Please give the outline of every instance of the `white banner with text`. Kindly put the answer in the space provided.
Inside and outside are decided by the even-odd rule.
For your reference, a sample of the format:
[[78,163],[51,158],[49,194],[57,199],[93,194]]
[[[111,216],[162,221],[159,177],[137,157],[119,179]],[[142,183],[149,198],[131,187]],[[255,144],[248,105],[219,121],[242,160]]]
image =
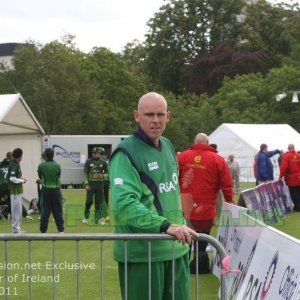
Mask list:
[[[262,299],[293,300],[300,300],[300,241],[260,222],[247,214],[247,209],[226,203],[224,203],[219,221],[219,226],[217,235],[217,239],[221,242],[230,258],[230,269],[239,269],[242,273],[227,273],[227,300],[237,299],[246,300]],[[212,273],[219,277],[220,263],[218,256],[214,254],[212,262]]]

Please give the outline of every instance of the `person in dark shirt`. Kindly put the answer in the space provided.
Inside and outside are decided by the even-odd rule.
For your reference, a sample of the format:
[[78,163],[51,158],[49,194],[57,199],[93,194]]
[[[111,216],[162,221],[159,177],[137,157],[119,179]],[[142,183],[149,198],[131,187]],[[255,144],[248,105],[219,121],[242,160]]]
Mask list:
[[268,148],[267,144],[261,144],[260,146],[260,150],[257,155],[256,158],[256,177],[259,184],[264,182],[273,181],[274,179],[273,171],[274,167],[272,162],[270,158],[275,155],[281,153],[281,151],[277,149],[272,151],[268,151]]
[[9,191],[8,186],[9,181],[8,180],[8,171],[9,163],[12,158],[12,152],[8,152],[6,155],[6,158],[3,159],[0,164],[0,199],[5,198],[9,200],[10,203]]
[[109,220],[107,212],[107,204],[105,200],[105,188],[108,184],[109,181],[108,176],[108,169],[107,162],[101,158],[101,153],[104,153],[104,148],[100,147],[94,147],[92,150],[92,157],[87,160],[85,164],[84,171],[84,181],[86,192],[86,200],[83,223],[87,224],[90,213],[90,208],[95,200],[95,211],[94,218],[95,224],[99,224],[103,225]]

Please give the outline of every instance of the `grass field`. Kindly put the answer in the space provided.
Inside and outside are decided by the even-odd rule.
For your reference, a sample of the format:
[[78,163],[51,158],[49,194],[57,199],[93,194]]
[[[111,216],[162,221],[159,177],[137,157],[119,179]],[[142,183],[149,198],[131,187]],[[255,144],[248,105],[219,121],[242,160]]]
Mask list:
[[[49,264],[52,259],[52,241],[40,241],[31,241],[32,255],[32,275],[36,275],[39,282],[32,282],[32,293],[33,299],[49,299],[53,298],[53,286],[51,280],[56,279],[56,291],[57,299],[70,300],[76,299],[77,287],[77,270],[75,270],[76,256],[76,249],[77,245],[75,241],[58,241],[55,243],[56,255],[55,254],[56,263],[60,263],[59,268],[55,270],[55,276],[53,277],[53,266]],[[101,246],[100,242],[90,241],[80,241],[79,261],[83,264],[86,269],[80,270],[80,299],[100,299],[101,290],[100,281],[100,251]],[[9,285],[10,299],[29,299],[29,284],[26,277],[29,273],[27,263],[29,260],[28,242],[8,242],[8,261],[10,264],[10,269],[8,273],[10,281]],[[110,233],[114,231],[111,223],[105,226],[90,224],[85,225],[81,223],[85,200],[83,190],[66,190],[63,192],[65,200],[65,229],[66,233]],[[113,258],[113,249],[112,242],[106,240],[103,244],[104,295],[104,299],[111,300],[116,300],[121,299],[118,282],[117,266]],[[211,300],[218,299],[217,295],[219,286],[218,279],[212,275],[199,275],[200,295],[200,299]],[[282,222],[274,227],[297,238],[300,239],[300,221],[299,214],[293,212]],[[4,242],[0,242],[0,299],[4,299],[3,295],[4,283]],[[34,221],[23,220],[23,229],[30,233],[39,233],[39,224],[38,215],[33,215]],[[11,232],[11,223],[0,221],[0,233],[7,233]],[[195,275],[191,277],[192,299],[195,299]],[[50,221],[48,233],[56,233],[56,228],[54,222]],[[216,234],[217,228],[214,228],[212,235]]]

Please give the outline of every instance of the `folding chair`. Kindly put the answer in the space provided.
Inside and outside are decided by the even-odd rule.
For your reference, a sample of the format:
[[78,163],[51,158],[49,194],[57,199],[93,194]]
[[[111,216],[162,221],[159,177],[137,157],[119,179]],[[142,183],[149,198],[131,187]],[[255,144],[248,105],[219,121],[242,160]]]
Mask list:
[[7,209],[8,205],[4,204],[0,204],[0,217],[3,221],[7,221],[4,215],[4,211]]

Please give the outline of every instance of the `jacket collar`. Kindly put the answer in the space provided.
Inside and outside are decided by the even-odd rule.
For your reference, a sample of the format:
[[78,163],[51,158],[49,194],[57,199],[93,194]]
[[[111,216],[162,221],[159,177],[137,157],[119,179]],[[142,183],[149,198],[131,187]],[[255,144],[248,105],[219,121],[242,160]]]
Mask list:
[[192,150],[201,151],[209,151],[217,153],[217,150],[209,145],[207,144],[193,144],[191,147]]
[[138,139],[142,141],[150,146],[155,148],[156,149],[160,151],[162,147],[161,142],[160,140],[158,146],[156,146],[146,133],[140,128],[140,126],[134,131],[133,135]]

